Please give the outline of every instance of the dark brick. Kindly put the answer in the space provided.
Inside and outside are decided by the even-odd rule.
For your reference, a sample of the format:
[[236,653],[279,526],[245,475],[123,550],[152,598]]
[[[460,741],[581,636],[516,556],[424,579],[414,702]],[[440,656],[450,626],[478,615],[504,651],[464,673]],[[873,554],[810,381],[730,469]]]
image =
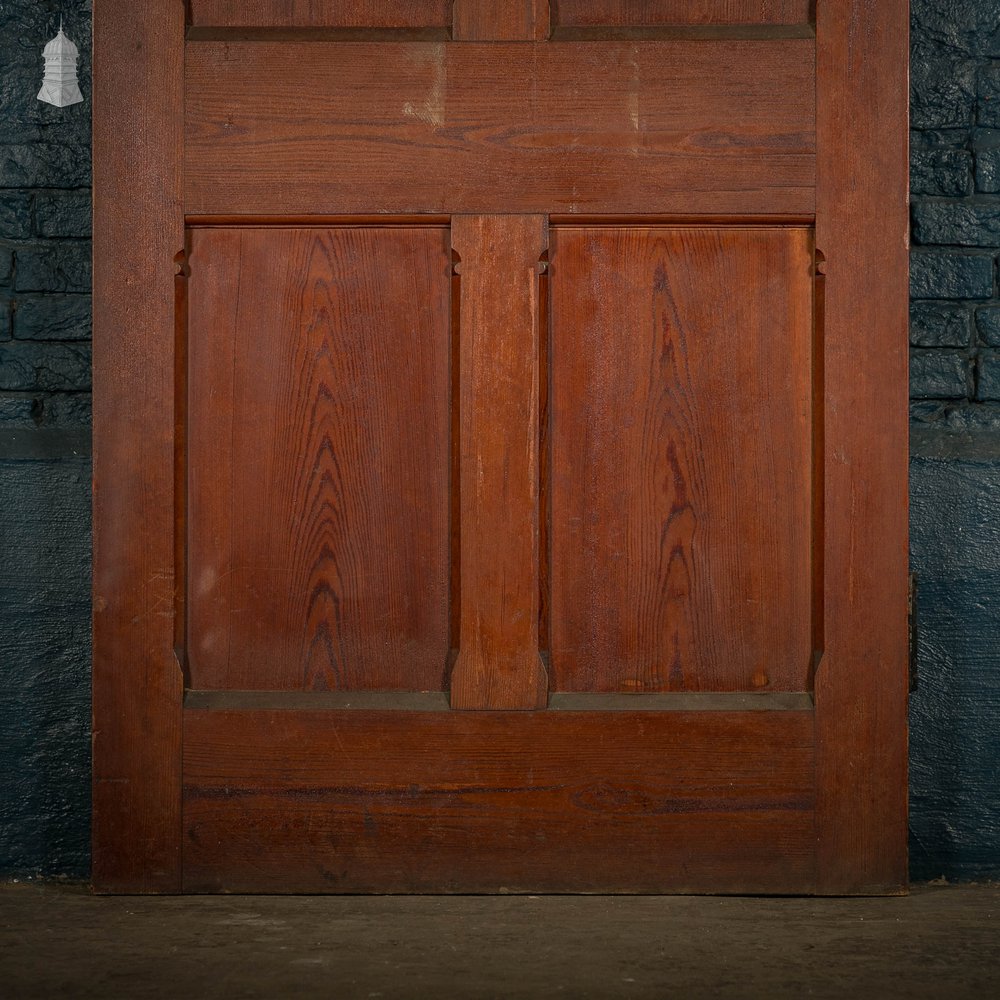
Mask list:
[[45,295],[34,297],[24,297],[17,300],[13,334],[18,340],[90,340],[92,332],[92,312],[90,295]]
[[963,305],[942,304],[922,302],[910,305],[910,344],[919,347],[969,347],[971,339],[971,311]]
[[957,50],[970,54],[990,55],[1000,38],[1000,27],[996,12],[995,0],[911,0],[912,37],[926,44],[932,44],[937,48]]
[[11,339],[13,331],[13,301],[8,299],[4,296],[0,296],[0,341]]
[[90,292],[91,287],[91,250],[89,244],[56,244],[29,247],[17,250],[17,267],[15,285],[16,291]]
[[991,306],[993,307],[982,308],[976,311],[976,323],[980,339],[986,345],[1000,347],[1000,306]]
[[1000,437],[1000,406],[994,403],[970,402],[966,401],[954,402],[928,400],[910,403],[911,422],[922,427],[944,432],[949,435],[975,435],[995,438]]
[[89,345],[77,345],[12,341],[0,345],[0,390],[82,391],[91,389],[91,354]]
[[1000,247],[1000,200],[972,201],[917,201],[913,207],[913,236],[918,243],[975,247]]
[[919,151],[936,151],[949,150],[953,151],[967,149],[970,141],[970,132],[968,127],[953,129],[910,129],[911,149]]
[[31,213],[30,196],[29,192],[11,191],[0,191],[0,239],[23,239],[31,235]]
[[36,143],[30,144],[0,146],[0,188],[25,188],[36,187],[59,188],[76,188],[89,186],[91,178],[90,157],[82,154],[79,145],[70,146]]
[[37,423],[34,417],[35,405],[34,397],[24,394],[0,393],[0,425],[7,427],[34,427]]
[[41,401],[41,411],[40,418],[43,426],[72,428],[79,427],[89,427],[92,423],[92,399],[90,393],[62,393],[45,396]]
[[976,153],[976,186],[979,191],[989,193],[1000,193],[1000,150],[990,149]]
[[12,274],[13,251],[4,245],[0,245],[0,285],[8,284],[11,280]]
[[36,223],[38,235],[48,237],[89,237],[91,233],[91,200],[89,191],[65,192],[39,194],[36,199]]
[[944,54],[938,49],[917,43],[913,47],[913,60],[911,68],[911,123],[913,128],[922,129],[961,128],[973,125],[976,93],[976,65],[973,61]]
[[978,111],[977,120],[979,125],[993,128],[1000,127],[1000,64],[983,66],[979,76],[978,99]]
[[913,299],[984,299],[992,297],[994,288],[994,259],[990,256],[937,251],[918,251],[911,254],[910,278],[910,294]]
[[47,393],[22,391],[18,392],[0,392],[0,426],[9,429],[33,429],[37,428],[79,430],[92,426],[91,393],[83,392]]
[[966,150],[937,150],[933,151],[915,151],[911,154],[910,171],[911,193],[922,195],[959,197],[968,193],[972,171],[972,154]]
[[963,352],[949,350],[919,350],[911,352],[910,363],[910,393],[912,397],[922,399],[947,398],[955,399],[965,397],[968,393],[969,360]]
[[973,150],[981,150],[1000,149],[1000,128],[978,127],[972,130],[971,136],[968,141],[970,146]]
[[1000,400],[1000,351],[981,351],[978,362],[978,375],[977,398],[981,400]]
[[945,409],[949,404],[944,402],[932,400],[921,400],[917,401],[911,399],[909,406],[910,423],[915,426],[920,426],[934,424],[941,419]]

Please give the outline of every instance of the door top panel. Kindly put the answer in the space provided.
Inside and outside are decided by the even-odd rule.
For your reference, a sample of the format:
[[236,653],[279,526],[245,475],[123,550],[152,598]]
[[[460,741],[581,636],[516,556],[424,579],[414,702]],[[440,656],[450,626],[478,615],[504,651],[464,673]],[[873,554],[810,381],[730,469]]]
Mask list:
[[626,27],[689,25],[730,25],[747,24],[787,25],[810,23],[812,0],[553,0],[553,21],[560,26],[575,27],[605,26]]
[[779,41],[621,42],[524,45],[519,43],[189,42],[186,51],[185,208],[189,215],[492,213],[751,215],[756,214],[811,216],[815,202],[815,43],[811,38]]
[[191,0],[191,23],[198,27],[290,27],[343,28],[406,28],[449,27],[451,20],[451,0],[407,0],[401,3],[394,0]]
[[[191,24],[197,27],[312,28],[366,28],[387,29],[450,28],[453,16],[451,0],[408,0],[404,3],[388,0],[215,0],[191,0]],[[788,25],[810,23],[812,0],[551,0],[551,21],[554,27],[637,27],[703,25]]]

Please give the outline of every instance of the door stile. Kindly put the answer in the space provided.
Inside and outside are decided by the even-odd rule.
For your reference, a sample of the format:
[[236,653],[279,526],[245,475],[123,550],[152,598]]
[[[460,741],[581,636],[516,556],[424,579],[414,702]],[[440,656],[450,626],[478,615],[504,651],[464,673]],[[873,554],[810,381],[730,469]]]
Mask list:
[[547,247],[547,221],[544,216],[490,216],[454,216],[452,223],[453,247],[460,259],[461,301],[459,312],[459,551],[461,588],[459,649],[451,675],[451,706],[458,709],[539,709],[547,704],[548,683],[539,648],[540,560],[540,261]]
[[817,247],[825,257],[825,653],[816,675],[818,880],[820,893],[905,892],[906,880],[907,536],[907,90],[908,0],[847,1],[817,4],[818,80],[818,140]]
[[163,2],[137,5],[125,0],[101,0],[95,20],[94,223],[94,432],[93,884],[98,891],[167,892],[180,889],[181,845],[181,712],[183,681],[174,646],[176,574],[175,555],[175,259],[184,246],[182,205],[184,4]]

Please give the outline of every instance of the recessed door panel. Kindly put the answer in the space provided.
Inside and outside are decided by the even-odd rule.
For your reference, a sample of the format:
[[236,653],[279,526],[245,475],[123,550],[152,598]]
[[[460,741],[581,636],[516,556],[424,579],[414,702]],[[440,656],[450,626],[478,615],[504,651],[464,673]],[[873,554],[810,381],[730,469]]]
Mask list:
[[811,0],[559,0],[556,4],[558,23],[565,26],[604,26],[629,27],[671,25],[726,24],[791,24],[806,23],[810,20]]
[[230,27],[373,28],[403,28],[446,27],[450,25],[450,0],[360,0],[241,0],[190,0],[191,20],[195,26]]
[[552,236],[551,664],[554,690],[609,692],[807,690],[812,649],[812,357],[813,321],[812,236],[808,228],[560,228]]
[[191,232],[188,373],[189,474],[188,638],[190,683],[196,688],[338,690],[441,690],[448,646],[450,416],[449,393],[450,254],[445,228],[294,228],[196,229]]

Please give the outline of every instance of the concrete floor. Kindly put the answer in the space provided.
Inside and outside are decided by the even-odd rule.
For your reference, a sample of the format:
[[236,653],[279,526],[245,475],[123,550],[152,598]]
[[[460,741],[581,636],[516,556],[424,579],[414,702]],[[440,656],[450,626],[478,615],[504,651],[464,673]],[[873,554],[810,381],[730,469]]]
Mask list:
[[83,887],[19,884],[0,886],[0,996],[14,1000],[39,997],[108,998],[388,998],[769,998],[986,998],[1000,995],[1000,886],[918,886],[909,898],[852,900],[662,897],[91,897]]

